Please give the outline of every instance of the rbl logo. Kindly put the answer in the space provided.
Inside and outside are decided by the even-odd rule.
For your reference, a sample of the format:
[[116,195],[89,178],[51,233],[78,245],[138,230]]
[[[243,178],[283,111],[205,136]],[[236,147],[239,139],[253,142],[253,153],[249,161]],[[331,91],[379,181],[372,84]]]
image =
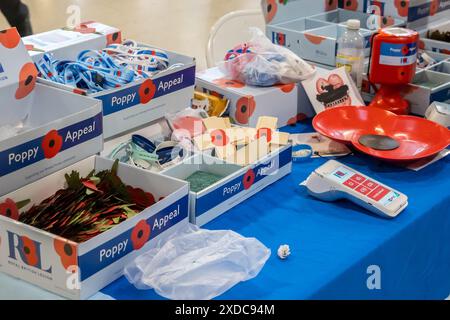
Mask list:
[[29,266],[37,268],[43,271],[52,274],[52,267],[44,267],[42,263],[41,254],[41,243],[33,240],[26,236],[21,236],[17,234],[7,230],[8,237],[9,249],[9,258],[19,261],[21,261]]

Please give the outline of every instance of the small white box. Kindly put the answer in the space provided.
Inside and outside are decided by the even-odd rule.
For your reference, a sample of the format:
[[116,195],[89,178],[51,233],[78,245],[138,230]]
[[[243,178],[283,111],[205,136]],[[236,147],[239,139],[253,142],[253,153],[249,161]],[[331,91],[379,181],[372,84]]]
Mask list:
[[[77,244],[30,226],[0,215],[0,271],[39,286],[56,294],[72,299],[86,299],[122,275],[124,267],[140,254],[152,248],[156,242],[173,233],[178,228],[188,223],[189,195],[188,183],[180,180],[152,173],[119,163],[118,175],[124,183],[151,193],[160,201],[131,218],[85,242]],[[38,203],[52,195],[65,184],[64,174],[74,170],[80,172],[80,176],[86,176],[93,168],[97,171],[111,169],[113,161],[96,156],[84,160],[5,196],[0,199],[1,204],[8,198],[16,202],[28,199],[32,201],[25,209],[29,208],[34,203]],[[145,224],[151,229],[145,242],[137,244],[132,233]],[[32,261],[27,258],[31,251],[34,256]]]
[[216,94],[230,100],[228,112],[230,117],[234,123],[243,126],[255,127],[260,116],[270,116],[278,118],[278,126],[281,127],[290,124],[294,124],[299,120],[314,116],[314,111],[302,85],[303,84],[290,84],[265,87],[248,86],[239,82],[226,79],[224,74],[216,67],[197,73],[196,86],[199,91]]

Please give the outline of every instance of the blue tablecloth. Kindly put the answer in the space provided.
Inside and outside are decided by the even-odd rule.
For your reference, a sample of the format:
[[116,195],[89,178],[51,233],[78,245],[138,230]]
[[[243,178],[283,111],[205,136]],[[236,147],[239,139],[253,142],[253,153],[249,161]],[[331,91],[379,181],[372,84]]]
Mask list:
[[[252,280],[239,284],[224,294],[218,299],[445,299],[450,292],[450,157],[439,161],[418,172],[394,166],[359,154],[339,159],[345,164],[406,194],[409,198],[409,207],[395,219],[389,220],[380,218],[348,202],[325,203],[308,196],[305,190],[298,186],[314,169],[328,159],[315,159],[302,163],[294,163],[292,173],[203,227],[210,229],[231,229],[245,236],[257,238],[272,250],[272,255],[259,275]],[[118,299],[162,299],[152,290],[146,291],[137,290],[122,277],[101,291]],[[381,289],[368,289],[367,281],[373,271],[369,267],[374,265],[379,267]],[[276,252],[280,244],[290,244],[292,255],[284,262],[278,258]],[[298,124],[285,130],[291,132],[312,132],[310,124]]]

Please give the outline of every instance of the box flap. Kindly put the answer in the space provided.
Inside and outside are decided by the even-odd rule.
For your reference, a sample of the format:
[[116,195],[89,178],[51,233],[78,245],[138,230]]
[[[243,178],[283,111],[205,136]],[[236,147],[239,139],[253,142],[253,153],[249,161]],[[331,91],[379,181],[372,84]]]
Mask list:
[[15,126],[19,125],[26,120],[29,114],[33,98],[33,94],[36,82],[38,72],[27,51],[15,27],[0,32],[0,98],[2,102],[0,106],[1,117],[0,118],[0,127],[5,126]]
[[322,0],[323,1],[317,0],[312,1],[310,0],[285,0],[281,1],[277,0],[262,0],[261,2],[262,8],[267,24],[276,24],[299,18],[303,18],[328,11],[334,10],[338,8],[338,1]]
[[0,88],[20,84],[17,88],[15,95],[17,100],[25,97],[33,90],[37,74],[37,70],[33,63],[21,38],[16,28],[10,28],[0,32]]

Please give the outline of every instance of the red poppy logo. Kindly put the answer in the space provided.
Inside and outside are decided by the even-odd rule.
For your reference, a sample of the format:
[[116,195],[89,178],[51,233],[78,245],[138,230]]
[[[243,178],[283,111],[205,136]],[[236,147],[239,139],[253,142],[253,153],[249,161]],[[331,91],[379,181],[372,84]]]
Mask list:
[[246,173],[243,178],[243,185],[245,190],[249,189],[253,184],[255,179],[255,174],[253,170],[254,169],[249,169]]
[[404,17],[408,16],[408,0],[395,0],[394,4],[396,8],[399,15],[399,16]]
[[381,27],[386,27],[391,26],[393,25],[395,21],[393,17],[389,16],[387,17],[380,17],[381,21]]
[[216,129],[211,132],[211,141],[215,146],[222,147],[228,144],[229,140],[224,130],[220,129]]
[[39,262],[39,255],[38,257],[36,246],[34,241],[29,238],[25,236],[22,236],[21,239],[22,246],[21,247],[22,254],[26,263],[31,266],[37,266]]
[[54,248],[57,254],[60,258],[61,263],[65,269],[67,269],[71,266],[76,266],[77,264],[77,245],[74,243],[68,240],[61,238],[55,238],[54,241]]
[[434,16],[438,11],[440,2],[439,0],[432,0],[431,4],[430,5],[430,16]]
[[337,9],[338,1],[339,0],[325,0],[325,11],[329,11]]
[[253,96],[247,96],[245,97],[241,97],[237,102],[236,106],[235,119],[238,123],[243,124],[248,124],[249,119],[253,114],[255,110],[256,106],[256,104],[255,100]]
[[295,88],[296,84],[294,83],[291,83],[287,84],[281,84],[276,86],[281,90],[281,91],[285,93],[289,93]]
[[405,46],[402,47],[402,53],[403,55],[407,55],[409,52],[409,47],[405,45]]
[[34,63],[30,62],[23,65],[20,71],[19,76],[19,85],[16,91],[15,96],[16,99],[20,99],[24,98],[30,94],[33,90],[35,86],[36,81],[38,72]]
[[356,11],[358,7],[358,1],[356,0],[344,0],[344,9],[349,10]]
[[121,32],[119,31],[120,32],[115,32],[107,35],[107,45],[114,44],[120,44],[122,41],[121,36]]
[[138,250],[144,246],[149,239],[150,237],[151,230],[150,225],[144,220],[140,220],[137,224],[133,229],[131,235],[131,239],[134,250]]
[[263,4],[263,9],[266,22],[268,23],[272,21],[275,16],[277,12],[277,4],[275,0],[266,0],[264,6]]
[[46,159],[50,159],[56,156],[60,151],[62,147],[63,142],[63,138],[59,135],[57,130],[51,130],[51,131],[47,133],[44,137],[42,141],[42,146],[44,153],[44,155]]
[[18,220],[19,218],[19,212],[18,208],[16,204],[12,199],[8,198],[7,198],[4,203],[1,203],[0,206],[0,215],[10,218],[14,220]]
[[304,33],[304,37],[310,42],[313,44],[317,45],[321,44],[325,39],[326,41],[326,37],[318,35],[311,34],[307,33]]
[[257,131],[256,135],[256,139],[260,139],[260,138],[265,136],[267,141],[267,142],[271,142],[272,138],[272,130],[269,128],[259,128]]
[[134,188],[130,186],[127,186],[127,190],[131,199],[132,202],[137,205],[141,207],[146,208],[151,206],[156,203],[155,198],[152,193],[148,192],[146,192],[143,190],[139,188]]
[[0,44],[2,44],[5,48],[12,49],[16,47],[19,43],[21,39],[19,33],[18,33],[16,28],[11,28],[6,30],[0,31]]
[[302,113],[300,113],[295,116],[290,118],[287,122],[287,125],[294,125],[298,122],[300,122],[306,119],[308,119],[307,118],[306,114]]
[[246,85],[241,82],[234,80],[223,78],[219,78],[221,79],[217,79],[213,80],[214,83],[219,86],[225,88],[242,88]]
[[156,92],[156,87],[151,79],[146,79],[141,85],[139,89],[138,93],[140,97],[140,102],[143,104],[150,102],[153,98]]

